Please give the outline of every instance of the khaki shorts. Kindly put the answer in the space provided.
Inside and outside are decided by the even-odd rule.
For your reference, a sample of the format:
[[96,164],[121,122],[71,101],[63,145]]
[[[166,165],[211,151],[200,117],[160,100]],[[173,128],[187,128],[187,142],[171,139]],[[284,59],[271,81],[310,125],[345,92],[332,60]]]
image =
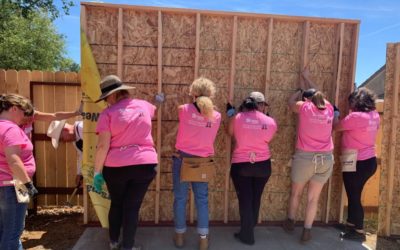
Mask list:
[[332,152],[307,152],[296,150],[296,151],[292,159],[291,170],[291,178],[292,182],[299,183],[303,183],[307,182],[311,180],[319,182],[324,184],[328,180],[332,173],[333,168],[334,160]]

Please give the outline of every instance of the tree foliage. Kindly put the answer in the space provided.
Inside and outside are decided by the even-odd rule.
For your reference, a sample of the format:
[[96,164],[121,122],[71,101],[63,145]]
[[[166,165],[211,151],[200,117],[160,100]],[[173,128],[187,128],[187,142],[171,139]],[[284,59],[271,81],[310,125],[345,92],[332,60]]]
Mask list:
[[25,17],[22,13],[22,9],[16,7],[17,2],[20,4],[24,2],[53,2],[51,1],[8,1],[1,0],[3,8],[0,12],[0,68],[22,70],[22,69],[37,70],[51,70],[68,69],[68,71],[76,71],[80,67],[70,59],[65,57],[65,37],[58,33],[48,12],[40,9],[32,9],[35,11],[29,11]]
[[[53,0],[1,0],[2,10],[5,5],[15,10],[19,10],[24,18],[28,18],[29,15],[36,12],[41,11],[48,13],[50,18],[53,20],[60,16],[60,12],[55,4]],[[61,0],[62,5],[61,8],[63,9],[64,13],[68,15],[70,7],[74,6],[73,1],[69,0]]]

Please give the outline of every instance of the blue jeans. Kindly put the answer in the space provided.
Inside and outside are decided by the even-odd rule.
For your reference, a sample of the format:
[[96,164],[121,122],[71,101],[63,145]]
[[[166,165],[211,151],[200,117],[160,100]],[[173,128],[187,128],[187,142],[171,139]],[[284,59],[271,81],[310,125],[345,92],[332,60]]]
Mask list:
[[22,245],[20,241],[20,237],[23,231],[24,227],[25,217],[27,209],[28,204],[24,203],[18,203],[17,200],[14,187],[12,186],[2,186],[0,189],[0,250],[21,250],[23,249]]
[[[188,193],[189,186],[190,182],[180,182],[180,171],[182,163],[181,159],[173,156],[173,180],[174,202],[174,213],[175,233],[182,233],[186,232],[186,205]],[[194,194],[197,213],[197,232],[202,235],[205,235],[209,233],[208,201],[208,182],[191,182]]]

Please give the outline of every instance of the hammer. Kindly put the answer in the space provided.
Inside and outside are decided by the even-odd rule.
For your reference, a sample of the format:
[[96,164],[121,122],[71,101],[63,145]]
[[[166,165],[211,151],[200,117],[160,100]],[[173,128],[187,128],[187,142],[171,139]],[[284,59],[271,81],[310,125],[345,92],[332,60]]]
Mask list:
[[74,189],[71,195],[67,201],[63,203],[65,204],[64,205],[68,206],[69,207],[73,207],[72,201],[76,195],[78,190],[82,183],[83,177],[84,176],[80,176],[80,179],[77,185]]

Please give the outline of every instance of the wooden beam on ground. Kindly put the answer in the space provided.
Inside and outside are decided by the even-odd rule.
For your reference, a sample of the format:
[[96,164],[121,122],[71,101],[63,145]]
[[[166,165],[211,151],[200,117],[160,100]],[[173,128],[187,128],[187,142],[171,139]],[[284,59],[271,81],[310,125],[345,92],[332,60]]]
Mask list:
[[[161,144],[162,136],[161,132],[162,122],[162,109],[160,104],[157,110],[157,139],[158,165],[158,169],[156,177],[156,186],[155,209],[155,223],[158,224],[159,222],[160,195],[160,182],[161,166],[162,168],[161,161]],[[162,12],[158,10],[158,68],[158,76],[157,93],[162,93],[162,37],[162,31],[163,33],[162,24]]]
[[393,195],[394,177],[396,165],[396,158],[397,130],[397,126],[399,115],[398,101],[399,97],[400,73],[400,43],[394,46],[395,51],[394,72],[394,77],[393,75],[394,82],[393,91],[391,125],[389,156],[389,160],[387,168],[387,183],[388,191],[387,189],[386,209],[386,213],[384,227],[384,232],[385,236],[391,236],[391,216],[393,204]]

